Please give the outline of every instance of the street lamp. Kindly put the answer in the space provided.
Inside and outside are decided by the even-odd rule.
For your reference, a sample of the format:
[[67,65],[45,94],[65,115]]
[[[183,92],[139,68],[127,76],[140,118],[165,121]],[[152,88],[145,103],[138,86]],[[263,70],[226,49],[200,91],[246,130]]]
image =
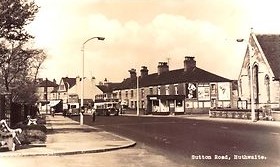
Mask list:
[[[95,39],[95,38],[99,40],[103,40],[106,38],[102,37],[93,37],[88,39],[83,43],[82,48],[82,54],[83,52],[82,59],[82,84],[81,99],[81,107],[84,106],[84,56],[85,44],[91,40]],[[80,114],[80,125],[83,125],[83,115],[81,111]]]
[[251,52],[252,48],[252,47],[249,41],[248,41],[244,39],[238,39],[235,41],[240,42],[246,41],[248,47],[249,61],[250,78],[250,91],[251,107],[251,118],[254,123],[256,120],[255,116],[254,101],[253,86],[253,71],[252,56],[253,56]]

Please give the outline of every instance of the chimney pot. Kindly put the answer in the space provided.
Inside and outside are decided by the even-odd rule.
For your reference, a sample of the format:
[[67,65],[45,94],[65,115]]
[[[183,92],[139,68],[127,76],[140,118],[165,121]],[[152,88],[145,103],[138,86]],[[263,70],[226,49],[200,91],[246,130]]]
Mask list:
[[167,62],[159,62],[158,67],[158,75],[160,75],[165,72],[168,72],[169,70],[169,66]]
[[136,69],[133,68],[129,70],[130,76],[130,78],[136,78]]
[[193,70],[196,66],[196,61],[194,59],[195,57],[190,56],[186,56],[184,62],[184,71],[189,71]]
[[143,68],[139,71],[141,72],[141,77],[144,77],[148,75],[148,70],[146,66],[145,66],[140,67]]

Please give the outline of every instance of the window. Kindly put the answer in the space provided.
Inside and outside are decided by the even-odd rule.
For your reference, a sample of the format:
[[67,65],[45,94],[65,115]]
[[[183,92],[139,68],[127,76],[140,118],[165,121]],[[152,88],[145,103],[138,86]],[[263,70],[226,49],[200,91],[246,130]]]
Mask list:
[[128,90],[126,90],[125,93],[125,97],[128,98]]
[[151,86],[149,89],[149,94],[152,95],[153,95],[153,88]]
[[60,90],[64,90],[64,85],[60,85],[59,88]]
[[157,94],[160,95],[160,90],[161,90],[159,85],[157,89]]
[[183,107],[183,103],[182,100],[176,100],[176,107]]
[[169,85],[166,85],[165,88],[165,94],[168,95],[169,95]]
[[134,90],[131,90],[131,98],[135,97],[134,96]]
[[144,98],[144,89],[141,89],[141,98]]
[[254,65],[253,68],[253,91],[254,99],[256,103],[259,103],[259,83],[258,79],[259,75],[258,76],[259,70],[259,69],[258,65]]
[[175,84],[174,87],[175,95],[178,95],[179,94],[178,89],[178,84]]
[[251,78],[250,65],[248,68],[248,77],[249,89],[251,85]]
[[119,91],[119,99],[122,99],[121,95],[121,91]]
[[268,75],[266,75],[265,78],[264,82],[265,81],[264,85],[265,83],[267,97],[267,101],[269,104],[270,100],[270,79]]
[[241,86],[239,86],[241,97],[243,95],[242,84],[242,79],[240,77],[239,84]]

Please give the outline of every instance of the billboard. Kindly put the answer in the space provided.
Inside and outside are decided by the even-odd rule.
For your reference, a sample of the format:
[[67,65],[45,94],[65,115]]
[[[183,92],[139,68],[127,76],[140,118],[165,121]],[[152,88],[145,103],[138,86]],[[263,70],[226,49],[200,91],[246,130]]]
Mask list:
[[218,83],[218,99],[221,100],[230,100],[231,95],[230,88],[230,83],[228,82],[220,82],[222,83]]
[[210,99],[210,87],[208,86],[198,86],[198,100],[203,101],[209,101]]
[[197,97],[197,87],[195,83],[187,83],[186,86],[187,90],[186,88],[186,94],[188,99],[198,98]]

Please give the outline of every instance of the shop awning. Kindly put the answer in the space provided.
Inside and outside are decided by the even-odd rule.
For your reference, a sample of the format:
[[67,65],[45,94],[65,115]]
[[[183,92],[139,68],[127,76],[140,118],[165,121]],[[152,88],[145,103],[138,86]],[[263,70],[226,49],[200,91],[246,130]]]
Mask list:
[[57,105],[62,101],[60,100],[51,100],[49,104],[51,108],[52,107],[53,107]]

